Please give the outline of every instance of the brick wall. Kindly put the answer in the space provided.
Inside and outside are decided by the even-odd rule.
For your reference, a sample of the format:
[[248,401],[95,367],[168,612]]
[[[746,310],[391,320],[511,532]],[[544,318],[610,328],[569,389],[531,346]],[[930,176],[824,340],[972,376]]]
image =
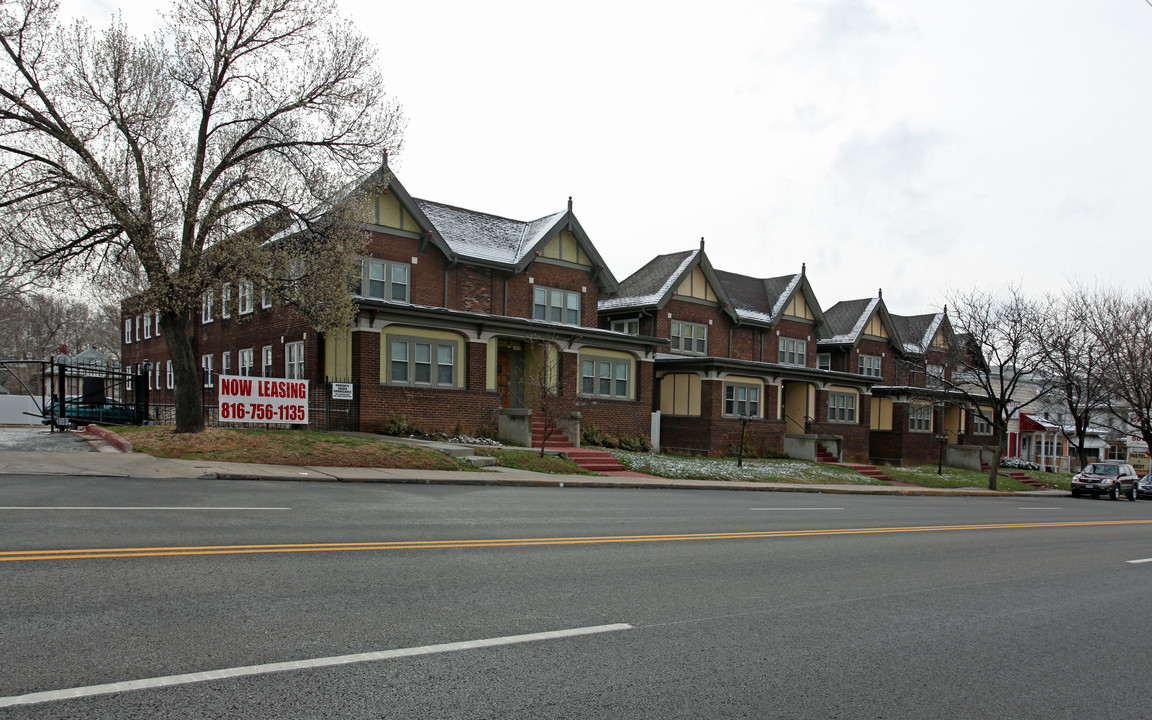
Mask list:
[[591,270],[573,268],[542,262],[534,262],[521,274],[508,278],[508,303],[507,314],[512,317],[533,318],[534,286],[539,286],[581,292],[581,325],[588,327],[598,327],[599,321],[597,308],[599,297],[599,288],[591,278]]

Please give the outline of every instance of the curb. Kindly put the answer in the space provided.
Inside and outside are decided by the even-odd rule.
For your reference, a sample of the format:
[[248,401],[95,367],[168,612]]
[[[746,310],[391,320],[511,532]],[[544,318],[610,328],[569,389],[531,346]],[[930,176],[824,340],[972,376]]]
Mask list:
[[86,426],[85,433],[93,435],[103,440],[122,453],[130,453],[134,451],[131,442],[112,431],[91,423]]

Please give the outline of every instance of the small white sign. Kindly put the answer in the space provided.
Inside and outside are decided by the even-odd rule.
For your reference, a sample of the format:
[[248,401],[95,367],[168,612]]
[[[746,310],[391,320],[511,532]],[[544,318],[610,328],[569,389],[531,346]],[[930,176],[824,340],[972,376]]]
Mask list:
[[309,385],[307,380],[296,380],[220,375],[219,380],[219,418],[225,422],[242,422],[308,424],[308,399]]
[[338,400],[353,400],[354,396],[353,383],[343,383],[335,382],[331,384],[331,398]]

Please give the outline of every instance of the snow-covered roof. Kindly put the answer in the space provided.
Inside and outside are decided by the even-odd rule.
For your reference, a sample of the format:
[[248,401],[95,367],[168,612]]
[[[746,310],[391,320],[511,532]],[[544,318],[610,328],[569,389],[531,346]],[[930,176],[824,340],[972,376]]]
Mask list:
[[850,344],[855,343],[874,314],[880,302],[880,298],[864,299],[840,302],[825,311],[825,316],[829,329],[834,333],[831,337],[819,340],[819,344]]
[[599,299],[598,307],[601,311],[648,307],[658,305],[672,289],[673,285],[689,266],[695,262],[700,251],[696,250],[658,256],[642,267],[620,283],[620,288],[616,293]]
[[466,258],[512,265],[519,263],[560,221],[566,213],[562,211],[530,221],[519,221],[421,199],[413,199],[416,204],[455,253]]

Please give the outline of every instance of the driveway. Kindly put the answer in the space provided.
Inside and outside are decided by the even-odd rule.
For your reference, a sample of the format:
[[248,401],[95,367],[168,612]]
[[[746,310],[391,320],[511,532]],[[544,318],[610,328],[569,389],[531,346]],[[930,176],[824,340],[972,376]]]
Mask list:
[[93,452],[94,448],[76,434],[69,432],[51,432],[46,428],[0,428],[0,451],[57,452]]

